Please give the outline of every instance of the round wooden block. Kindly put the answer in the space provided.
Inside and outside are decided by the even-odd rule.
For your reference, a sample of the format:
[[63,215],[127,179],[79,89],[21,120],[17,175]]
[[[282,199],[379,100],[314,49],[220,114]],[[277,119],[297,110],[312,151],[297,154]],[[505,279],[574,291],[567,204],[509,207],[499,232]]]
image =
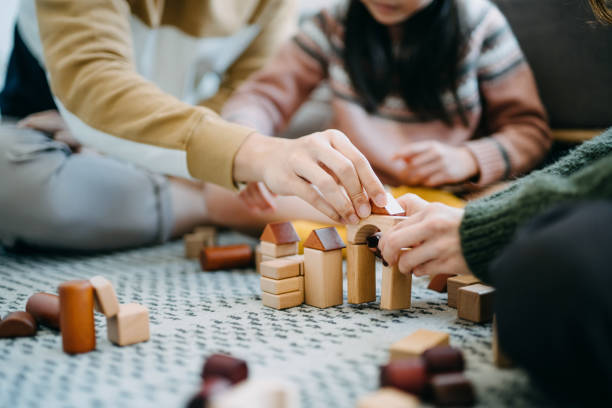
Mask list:
[[35,319],[30,313],[23,311],[18,311],[9,314],[4,319],[0,321],[0,338],[28,337],[36,335],[37,327]]
[[453,406],[467,406],[475,404],[475,395],[473,387],[470,381],[461,373],[447,373],[433,376],[430,383],[431,391],[436,405]]
[[425,351],[422,356],[426,364],[426,368],[429,375],[434,374],[454,372],[462,372],[465,366],[462,352],[458,349],[449,346],[433,347]]
[[210,378],[221,377],[228,380],[233,384],[246,380],[248,376],[248,367],[246,361],[222,354],[214,354],[207,359],[202,372],[202,377],[205,381]]
[[428,380],[425,363],[422,358],[407,358],[393,361],[384,366],[381,366],[380,373],[380,387],[393,387],[409,393],[420,395],[425,391]]
[[26,311],[30,313],[36,320],[40,324],[58,330],[60,329],[60,305],[59,296],[47,293],[36,293],[29,298],[26,304]]
[[71,354],[85,353],[94,350],[96,346],[96,341],[94,319],[94,298],[93,287],[88,280],[78,280],[65,282],[59,285],[58,290],[60,301],[60,327],[64,352]]
[[200,262],[202,270],[211,271],[225,269],[230,269],[247,267],[253,265],[253,249],[248,245],[244,244],[242,245],[236,245],[212,247],[206,247],[201,250],[200,255]]

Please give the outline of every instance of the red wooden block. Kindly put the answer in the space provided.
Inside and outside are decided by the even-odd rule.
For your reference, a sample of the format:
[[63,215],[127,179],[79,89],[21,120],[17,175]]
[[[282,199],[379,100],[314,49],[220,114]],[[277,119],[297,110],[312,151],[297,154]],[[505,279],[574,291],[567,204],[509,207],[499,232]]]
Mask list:
[[442,346],[440,347],[436,347],[426,350],[423,354],[423,358],[425,362],[427,373],[431,375],[434,374],[454,372],[463,372],[465,364],[461,350],[448,346]]
[[9,314],[4,319],[0,321],[0,338],[28,337],[36,335],[37,327],[35,319],[30,313],[23,311],[18,311]]
[[292,243],[300,241],[299,237],[293,226],[290,222],[279,222],[273,223],[267,225],[264,230],[260,238],[261,241],[270,242],[277,245],[280,245]]
[[442,293],[447,292],[447,280],[452,277],[456,276],[456,274],[448,274],[442,273],[433,276],[430,281],[428,288],[429,289]]
[[473,387],[470,381],[461,373],[447,373],[435,375],[430,381],[432,395],[436,404],[436,405],[453,406],[467,406],[475,404],[475,395]]
[[411,358],[392,361],[386,365],[380,367],[380,386],[385,387],[390,386],[406,392],[419,395],[424,392],[427,384],[427,377],[426,366],[424,360],[420,358]]
[[202,376],[204,380],[215,377],[221,377],[227,379],[233,384],[246,380],[248,376],[248,367],[246,361],[222,354],[214,354],[207,359],[203,369]]
[[338,233],[335,227],[328,227],[313,230],[304,243],[304,248],[309,248],[324,251],[330,251],[345,248],[345,245],[342,239]]
[[39,324],[55,329],[59,330],[60,326],[59,320],[60,312],[60,305],[59,296],[47,293],[36,293],[29,298],[26,304],[26,311],[32,315]]
[[235,245],[211,247],[203,247],[200,253],[200,262],[202,270],[209,271],[213,271],[223,269],[243,268],[253,265],[253,249],[248,245],[244,244],[242,245]]

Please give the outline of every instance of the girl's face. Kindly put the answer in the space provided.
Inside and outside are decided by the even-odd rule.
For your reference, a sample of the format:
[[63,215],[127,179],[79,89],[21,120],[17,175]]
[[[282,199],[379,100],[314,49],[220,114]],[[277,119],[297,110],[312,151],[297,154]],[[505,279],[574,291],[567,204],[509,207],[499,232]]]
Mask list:
[[434,0],[361,0],[362,2],[368,9],[376,21],[385,25],[394,25],[402,22],[408,18],[416,12],[429,5]]

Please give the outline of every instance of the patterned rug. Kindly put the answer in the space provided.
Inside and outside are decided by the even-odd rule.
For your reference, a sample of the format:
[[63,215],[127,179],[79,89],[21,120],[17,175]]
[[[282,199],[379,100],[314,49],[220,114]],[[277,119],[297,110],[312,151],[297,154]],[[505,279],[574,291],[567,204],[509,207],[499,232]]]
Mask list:
[[[0,315],[23,309],[29,296],[38,291],[54,292],[61,281],[102,275],[112,280],[121,303],[138,302],[150,308],[151,338],[149,342],[123,348],[112,345],[106,338],[106,321],[96,313],[97,351],[71,357],[61,352],[61,335],[44,327],[34,338],[0,339],[0,407],[183,407],[199,386],[199,376],[205,356],[217,352],[229,353],[248,360],[251,377],[286,379],[298,386],[303,407],[354,407],[358,397],[378,387],[378,366],[387,361],[389,344],[419,328],[442,330],[451,334],[451,344],[464,350],[467,361],[467,375],[475,384],[480,407],[548,405],[531,386],[525,373],[519,370],[499,370],[491,364],[491,326],[474,324],[456,319],[456,310],[446,307],[446,296],[426,289],[426,281],[414,279],[411,310],[393,312],[380,310],[377,303],[361,305],[344,305],[322,310],[305,305],[281,312],[261,306],[258,275],[251,271],[201,272],[198,264],[183,257],[183,243],[177,242],[161,246],[98,256],[18,255],[0,252]],[[221,235],[221,243],[243,242],[249,239],[228,232]],[[380,289],[380,268],[377,283]]]

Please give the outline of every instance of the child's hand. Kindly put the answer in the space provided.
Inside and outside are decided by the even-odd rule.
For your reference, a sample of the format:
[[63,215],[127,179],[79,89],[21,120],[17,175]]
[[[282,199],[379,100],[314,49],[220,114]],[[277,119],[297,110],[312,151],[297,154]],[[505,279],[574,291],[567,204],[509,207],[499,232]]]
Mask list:
[[402,180],[409,185],[420,185],[430,187],[463,182],[477,175],[479,171],[478,164],[469,149],[465,147],[456,147],[435,141],[423,141],[409,144],[403,147],[392,157],[396,160],[400,159],[404,160],[406,166]]
[[252,211],[274,211],[277,207],[274,198],[277,196],[269,191],[262,182],[250,182],[245,189],[240,192],[239,196]]
[[416,276],[433,275],[440,273],[465,274],[471,273],[462,253],[459,229],[465,211],[437,203],[429,203],[412,194],[407,194],[397,200],[406,211],[408,218],[383,234],[378,246],[381,251],[383,259],[391,265],[398,265],[400,272],[407,274],[413,272]]

